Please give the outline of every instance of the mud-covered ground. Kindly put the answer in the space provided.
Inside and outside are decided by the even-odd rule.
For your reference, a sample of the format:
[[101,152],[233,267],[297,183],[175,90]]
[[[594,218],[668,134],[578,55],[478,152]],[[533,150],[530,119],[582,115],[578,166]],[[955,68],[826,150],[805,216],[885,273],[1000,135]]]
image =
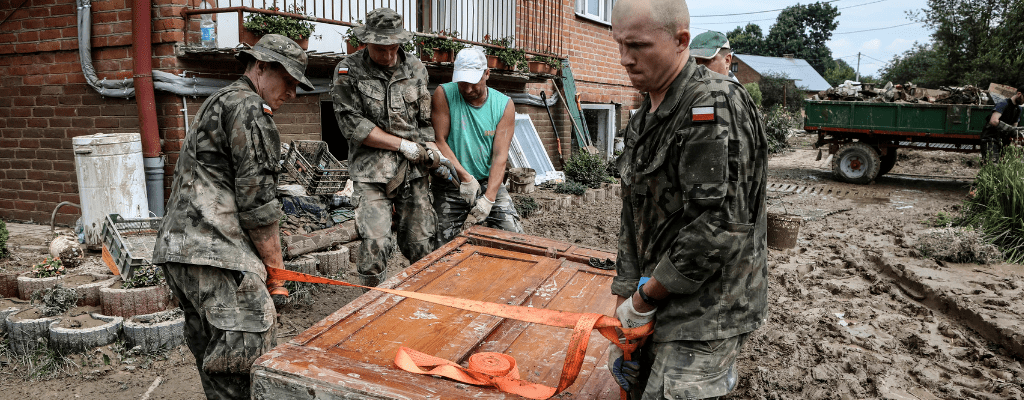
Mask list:
[[[818,151],[809,148],[814,137],[799,135],[793,138],[794,149],[769,161],[769,211],[798,215],[803,218],[795,248],[770,252],[770,315],[765,325],[750,337],[739,360],[740,385],[727,399],[1019,399],[1024,397],[1024,375],[1020,355],[991,339],[1000,335],[990,327],[1002,324],[1019,333],[1024,312],[1024,266],[1008,264],[956,264],[921,258],[915,244],[933,227],[926,223],[940,212],[954,212],[969,190],[970,180],[977,172],[978,156],[938,152],[901,152],[893,172],[861,187],[832,181],[829,166],[815,160]],[[0,399],[139,398],[160,378],[149,399],[190,399],[203,398],[193,361],[185,346],[159,355],[132,355],[115,345],[73,360],[77,364],[38,379],[25,376],[30,367],[0,354],[0,381]],[[619,206],[615,198],[604,203],[592,203],[537,215],[523,221],[527,233],[613,251],[619,229]],[[282,307],[278,339],[283,342],[361,294],[355,289],[329,288],[316,294],[314,304]],[[910,285],[899,277],[916,276],[934,287]],[[391,271],[408,265],[399,256]]]

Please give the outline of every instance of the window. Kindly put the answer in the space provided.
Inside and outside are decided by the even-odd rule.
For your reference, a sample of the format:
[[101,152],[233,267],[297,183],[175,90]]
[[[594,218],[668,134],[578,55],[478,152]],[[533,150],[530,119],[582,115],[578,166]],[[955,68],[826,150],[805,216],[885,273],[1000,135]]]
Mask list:
[[610,20],[612,8],[616,0],[576,0],[576,11],[579,16],[600,22],[610,24]]
[[731,72],[738,72],[738,63],[732,63],[731,66]]
[[614,153],[614,140],[616,133],[616,125],[615,121],[616,107],[614,104],[583,104],[583,116],[586,122],[586,128],[589,132],[590,139],[595,146],[600,150],[606,160],[611,158]]

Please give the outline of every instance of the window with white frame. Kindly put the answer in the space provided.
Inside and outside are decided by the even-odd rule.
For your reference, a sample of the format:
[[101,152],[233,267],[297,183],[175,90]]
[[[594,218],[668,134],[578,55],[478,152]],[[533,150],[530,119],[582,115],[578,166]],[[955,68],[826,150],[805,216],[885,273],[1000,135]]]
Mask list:
[[612,8],[616,0],[576,0],[576,11],[577,15],[590,19],[605,23],[610,23],[610,20]]
[[586,128],[593,144],[599,149],[605,160],[612,158],[614,152],[614,140],[616,132],[615,113],[616,107],[614,104],[583,104],[583,116],[586,122]]

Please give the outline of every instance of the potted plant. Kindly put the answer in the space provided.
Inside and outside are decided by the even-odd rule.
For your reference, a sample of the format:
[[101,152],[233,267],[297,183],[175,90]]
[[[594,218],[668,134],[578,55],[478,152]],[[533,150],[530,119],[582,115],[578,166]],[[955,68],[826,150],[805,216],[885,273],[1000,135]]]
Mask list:
[[123,281],[117,281],[107,287],[100,288],[100,301],[103,310],[103,314],[128,318],[132,316],[157,312],[166,310],[171,304],[171,296],[161,269],[154,265],[140,266],[132,272],[132,276]]
[[[361,41],[354,33],[354,28],[350,28],[347,34],[343,35],[344,40],[346,45],[346,54],[352,54],[366,47],[366,44]],[[356,22],[362,25],[362,20],[358,20]]]
[[536,74],[547,74],[556,75],[562,68],[562,63],[560,59],[554,57],[544,56],[534,56],[529,62],[529,72]]
[[523,50],[514,48],[514,38],[510,36],[498,39],[490,39],[488,34],[485,38],[485,42],[492,45],[501,46],[501,48],[488,47],[484,50],[488,60],[488,68],[503,70],[526,70],[527,66],[527,61]]
[[[255,44],[264,34],[279,34],[295,40],[303,50],[308,49],[308,41],[315,29],[314,23],[306,20],[274,14],[252,13],[246,16],[240,41],[251,46]],[[297,14],[303,14],[304,9],[300,7],[291,7],[287,12]],[[280,11],[279,7],[268,7],[268,11]]]
[[459,33],[455,31],[451,32],[442,31],[434,33],[440,37],[417,36],[416,43],[422,61],[437,62],[453,62],[454,54],[466,46],[452,39],[458,37]]

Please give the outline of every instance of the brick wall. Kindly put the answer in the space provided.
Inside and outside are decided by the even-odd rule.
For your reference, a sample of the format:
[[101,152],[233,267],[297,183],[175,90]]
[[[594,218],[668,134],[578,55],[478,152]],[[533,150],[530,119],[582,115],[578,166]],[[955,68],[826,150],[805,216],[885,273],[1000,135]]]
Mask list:
[[761,78],[761,75],[740,59],[738,57],[734,57],[734,61],[737,65],[738,70],[734,73],[741,84],[746,84],[752,82],[759,82]]

